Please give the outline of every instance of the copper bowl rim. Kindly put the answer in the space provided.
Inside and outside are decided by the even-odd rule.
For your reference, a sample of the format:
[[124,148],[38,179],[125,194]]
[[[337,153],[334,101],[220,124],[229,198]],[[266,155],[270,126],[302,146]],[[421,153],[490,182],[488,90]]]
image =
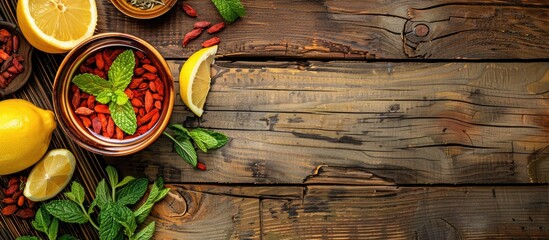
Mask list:
[[119,11],[123,13],[127,16],[138,19],[150,19],[158,17],[164,14],[170,10],[177,2],[177,0],[164,0],[165,5],[157,5],[150,9],[144,10],[138,8],[133,6],[125,0],[111,0],[111,2]]
[[[95,153],[107,156],[122,156],[132,154],[142,150],[155,141],[162,133],[168,124],[172,113],[175,99],[174,81],[169,66],[163,57],[154,47],[144,40],[132,35],[121,33],[102,33],[91,37],[79,44],[72,50],[68,53],[61,63],[55,77],[53,88],[53,102],[54,110],[60,127],[72,140],[85,149]],[[72,112],[68,95],[70,88],[70,80],[80,65],[89,55],[94,54],[98,51],[110,47],[123,47],[140,50],[144,52],[151,58],[156,58],[160,66],[159,73],[164,75],[163,81],[166,85],[165,98],[162,104],[166,106],[161,110],[161,114],[156,124],[144,134],[130,139],[121,140],[113,139],[108,139],[93,133],[78,123],[75,116]]]

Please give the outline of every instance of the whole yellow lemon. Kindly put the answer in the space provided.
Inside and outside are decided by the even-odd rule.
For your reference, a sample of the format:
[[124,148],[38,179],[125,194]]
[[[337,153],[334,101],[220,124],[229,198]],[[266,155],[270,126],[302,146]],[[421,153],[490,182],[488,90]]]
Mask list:
[[47,150],[51,139],[51,135],[56,126],[53,112],[48,110],[44,110],[25,100],[19,99],[9,99],[0,101],[0,175],[5,175],[17,172],[25,169],[31,166],[41,159],[41,158]]

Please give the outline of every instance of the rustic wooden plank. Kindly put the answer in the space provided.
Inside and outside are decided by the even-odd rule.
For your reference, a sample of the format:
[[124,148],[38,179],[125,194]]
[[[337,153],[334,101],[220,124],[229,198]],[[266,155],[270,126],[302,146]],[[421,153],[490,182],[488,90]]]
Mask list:
[[[325,165],[342,169],[338,174],[349,174],[373,184],[458,183],[524,183],[532,181],[546,182],[548,152],[540,151],[549,145],[549,63],[405,63],[311,62],[297,64],[286,62],[218,62],[205,113],[199,120],[183,107],[181,100],[177,99],[171,122],[216,129],[232,137],[230,143],[222,149],[206,154],[199,154],[199,159],[209,167],[206,174],[192,169],[173,151],[171,142],[163,136],[143,152],[126,157],[107,160],[130,175],[148,176],[151,180],[162,174],[169,182],[252,183],[302,183]],[[182,62],[172,60],[169,65],[176,76]],[[528,165],[536,158],[536,164]]]
[[[253,186],[199,185],[175,184],[170,196],[153,208],[151,220],[157,221],[156,239],[185,239],[452,239],[545,238],[549,238],[549,217],[547,213],[549,207],[547,186],[481,186],[435,187],[357,186],[333,185],[307,185],[300,187],[294,186],[290,187],[294,193],[288,198],[271,198],[272,194],[289,190],[284,186]],[[296,199],[293,195],[302,196]]]
[[[392,59],[424,58],[429,59],[459,59],[463,58],[484,59],[501,59],[516,58],[520,59],[545,58],[549,57],[549,25],[547,21],[549,12],[549,6],[544,0],[528,1],[457,0],[403,1],[377,0],[368,2],[351,0],[305,1],[264,1],[242,0],[248,14],[217,35],[222,39],[219,54],[230,57],[279,57],[357,59],[373,58]],[[181,42],[186,32],[190,31],[194,22],[200,20],[218,22],[222,19],[210,1],[199,1],[189,2],[199,11],[199,16],[196,20],[185,16],[178,5],[163,16],[149,20],[140,20],[128,18],[117,10],[107,1],[97,1],[99,13],[98,32],[125,32],[144,38],[158,48],[165,57],[172,58],[187,57],[201,47],[199,43],[212,36],[205,33],[187,47],[182,49]],[[421,24],[430,28],[426,34],[425,29],[414,30]]]
[[[167,186],[173,189],[167,196],[167,197],[156,205],[151,212],[149,219],[156,221],[156,226],[155,239],[259,239],[260,233],[259,197],[252,197],[248,194],[256,194],[260,196],[261,192],[272,195],[278,194],[266,189],[260,189],[262,187],[241,189],[237,187],[231,188],[220,186],[219,189],[214,189],[210,186],[192,186],[188,187],[180,185]],[[234,195],[234,191],[247,193],[243,196]],[[206,192],[199,192],[203,187],[206,188]]]
[[549,228],[547,186],[512,187],[382,187],[344,186],[308,186],[303,200],[277,200],[269,199],[261,201],[262,231],[262,239],[440,239],[474,239],[549,238]]

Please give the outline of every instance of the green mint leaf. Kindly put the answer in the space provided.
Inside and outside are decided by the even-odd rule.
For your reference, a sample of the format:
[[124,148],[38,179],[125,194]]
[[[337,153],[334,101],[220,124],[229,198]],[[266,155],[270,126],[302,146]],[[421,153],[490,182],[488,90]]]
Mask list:
[[108,72],[108,76],[109,80],[113,85],[115,89],[124,90],[128,86],[131,81],[134,71],[135,63],[135,59],[134,54],[132,50],[127,50],[117,56],[117,57],[113,62]]
[[61,236],[57,239],[60,240],[78,240],[78,238],[72,236],[67,234],[65,234]]
[[167,127],[174,131],[174,132],[176,136],[186,136],[188,139],[189,131],[187,129],[180,124],[171,124]]
[[97,96],[104,91],[113,87],[112,83],[96,75],[87,73],[83,73],[85,74],[80,74],[75,76],[72,80],[72,82],[85,92],[90,94],[94,96]]
[[137,227],[137,224],[134,217],[133,213],[128,207],[119,205],[120,204],[113,204],[111,210],[113,214],[114,219],[120,224],[124,227],[124,234],[129,237],[131,238],[133,235]]
[[132,239],[135,240],[147,240],[152,239],[153,235],[155,231],[155,222],[153,221],[150,223],[144,228],[137,233]]
[[96,194],[94,202],[96,202],[96,205],[102,210],[106,207],[109,202],[112,202],[112,198],[108,196],[110,196],[110,191],[104,178],[98,184],[98,185],[96,189]]
[[40,238],[33,236],[20,236],[22,237],[17,237],[16,240],[41,240]]
[[110,185],[112,188],[116,188],[115,187],[118,183],[118,175],[117,171],[114,167],[110,166],[108,166],[107,165],[106,170]]
[[165,132],[163,132],[164,135],[171,139],[174,143],[174,148],[177,153],[187,162],[194,167],[196,167],[197,161],[197,154],[192,144],[189,139],[180,138],[182,139],[177,139],[173,137],[169,134]]
[[240,17],[245,15],[245,10],[243,6],[239,0],[212,0],[212,1],[224,19],[229,22],[233,22]]
[[54,200],[45,204],[46,210],[52,215],[60,220],[64,222],[71,223],[77,223],[82,224],[88,222],[88,218],[87,217],[76,203],[69,200]]
[[137,128],[137,119],[133,107],[129,101],[122,105],[119,105],[114,102],[109,103],[109,109],[111,113],[111,116],[115,124],[122,130],[128,134],[131,135],[135,133]]
[[[191,130],[190,135],[191,137],[203,152],[207,152],[207,149],[210,149],[214,147],[218,144],[217,140],[209,134],[205,132],[201,129],[200,128],[196,128],[196,129]],[[198,144],[199,142],[202,146],[201,148],[199,144]]]
[[97,101],[103,104],[106,104],[111,101],[112,97],[114,94],[111,89],[106,89],[106,90],[100,93],[96,96],[96,101]]
[[35,219],[31,222],[33,228],[41,232],[47,233],[48,231],[48,227],[50,226],[52,217],[49,213],[44,207],[44,205],[41,205],[41,206],[38,210],[35,215]]
[[80,205],[82,205],[84,201],[85,197],[85,191],[83,187],[78,182],[74,181],[73,180],[71,187],[71,192],[67,192],[63,194],[71,200]]
[[197,154],[191,142],[187,139],[188,140],[181,141],[177,141],[175,145],[174,146],[176,152],[187,162],[191,165],[191,166],[196,167],[197,163]]
[[105,208],[99,214],[99,236],[101,240],[110,240],[119,238],[120,231],[122,226],[116,221],[115,217],[116,213],[114,212],[112,206],[116,204],[111,202],[107,204]]
[[156,186],[156,188],[161,189],[162,189],[164,185],[164,181],[162,177],[158,177],[153,184],[153,186]]
[[155,203],[161,200],[168,194],[170,190],[169,188],[167,188],[160,190],[160,191],[157,196],[154,200]]
[[198,141],[195,140],[194,142],[195,144],[201,151],[206,153],[207,152],[207,148],[205,144],[201,141],[200,140]]
[[89,207],[88,206],[87,214],[90,215],[94,212],[94,207],[98,206],[97,205],[97,199],[94,199],[91,203]]
[[131,205],[136,203],[145,193],[147,189],[148,184],[148,180],[145,178],[139,178],[131,181],[125,186],[116,192],[116,202],[121,205]]
[[126,176],[123,180],[116,185],[117,189],[119,187],[121,187],[125,185],[136,178],[132,177],[133,176]]
[[116,90],[115,93],[116,97],[115,101],[118,105],[122,105],[129,101],[129,99],[125,92],[121,90]]
[[154,204],[159,201],[166,196],[170,189],[168,188],[164,188],[163,185],[163,180],[162,178],[158,178],[153,185],[152,184],[151,190],[144,204],[141,205],[134,213],[137,223],[142,223],[146,218],[149,214]]
[[56,240],[57,238],[58,232],[59,222],[57,218],[53,218],[53,219],[47,233],[49,239],[52,240]]
[[213,147],[210,148],[208,148],[213,150],[218,149],[222,147],[227,143],[228,143],[228,137],[225,135],[221,133],[205,129],[200,129],[201,131],[206,133],[213,137],[217,140],[217,145]]

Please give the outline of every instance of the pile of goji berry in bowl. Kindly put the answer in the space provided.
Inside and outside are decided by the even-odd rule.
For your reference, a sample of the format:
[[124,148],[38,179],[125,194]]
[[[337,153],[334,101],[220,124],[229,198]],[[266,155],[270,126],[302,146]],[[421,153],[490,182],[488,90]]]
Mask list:
[[132,35],[120,33],[102,33],[94,36],[84,41],[69,52],[62,62],[56,75],[53,87],[53,96],[54,110],[60,127],[71,139],[82,147],[92,152],[108,156],[117,156],[128,155],[142,150],[155,141],[162,133],[168,124],[173,108],[175,96],[173,78],[168,65],[160,53],[151,45],[145,41]]

